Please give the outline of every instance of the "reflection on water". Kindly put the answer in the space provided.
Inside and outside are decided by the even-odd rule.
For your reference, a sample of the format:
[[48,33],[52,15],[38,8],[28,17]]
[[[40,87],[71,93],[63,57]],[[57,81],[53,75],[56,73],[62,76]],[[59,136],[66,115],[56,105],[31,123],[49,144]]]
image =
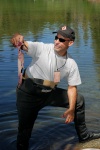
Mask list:
[[[51,107],[47,107],[47,108],[42,109],[35,124],[33,133],[31,138],[30,145],[31,149],[38,150],[50,150],[48,149],[54,150],[58,150],[60,147],[61,149],[68,143],[73,143],[75,142],[74,139],[76,135],[76,133],[73,127],[74,126],[73,124],[69,125],[65,125],[63,119],[61,119],[61,114],[63,113],[63,109],[56,109]],[[0,133],[0,147],[2,147],[2,149],[15,150],[16,139],[17,129],[17,112],[15,111],[11,111],[13,112],[9,112],[1,114],[0,115],[0,129],[4,128],[3,129]],[[69,133],[67,132],[70,128],[71,132]],[[66,134],[65,135],[65,131],[66,129]],[[51,113],[51,115],[48,114]],[[52,114],[51,112],[52,110]],[[6,146],[5,144],[6,142]]]
[[[65,109],[63,108],[56,108],[56,109],[53,107],[45,107],[45,108],[41,110],[36,121],[30,142],[30,150],[66,150],[68,149],[64,149],[70,144],[72,147],[76,146],[77,141],[78,143],[78,138],[76,134],[76,132],[74,128],[74,124],[73,123],[66,125],[61,117],[62,114]],[[4,150],[8,149],[9,150],[16,150],[16,143],[17,127],[18,123],[17,116],[17,111],[8,111],[10,112],[2,113],[0,115],[0,147]],[[95,117],[91,117],[89,121],[87,117],[88,122],[87,122],[89,129],[95,128],[93,129],[98,130],[99,130],[99,127],[100,121],[96,115],[97,114],[92,114]],[[91,143],[86,145],[88,146],[96,146],[93,148],[100,148],[100,140],[95,141],[97,142],[89,142]],[[99,124],[95,124],[95,127],[92,123],[92,122],[96,122]],[[83,146],[81,143],[81,148],[86,148],[84,144]],[[92,116],[89,114],[88,113],[88,117]]]
[[[86,122],[89,129],[100,130],[100,49],[99,51],[100,43],[100,33],[99,35],[100,27],[100,7],[97,3],[93,3],[86,1],[88,0],[82,1],[75,0],[70,1],[64,0],[62,4],[62,1],[48,0],[37,0],[33,1],[29,0],[25,2],[22,0],[16,0],[18,1],[11,0],[11,3],[4,0],[1,0],[0,3],[0,63],[0,150],[15,150],[17,131],[18,120],[17,116],[16,103],[16,97],[15,92],[17,81],[17,49],[13,48],[10,43],[10,39],[13,34],[18,31],[23,34],[26,40],[35,40],[46,42],[53,42],[54,36],[51,32],[56,30],[61,24],[65,24],[66,22],[75,29],[76,33],[76,39],[75,43],[69,50],[69,51],[75,59],[78,64],[83,84],[78,87],[79,91],[85,96],[86,102]],[[41,110],[35,124],[30,143],[30,150],[63,150],[69,144],[73,145],[78,141],[76,133],[74,128],[74,124],[65,125],[64,121],[61,117],[64,111],[64,108],[45,107],[45,108]],[[25,53],[25,68],[31,60]],[[98,148],[100,148],[98,143],[96,143]]]

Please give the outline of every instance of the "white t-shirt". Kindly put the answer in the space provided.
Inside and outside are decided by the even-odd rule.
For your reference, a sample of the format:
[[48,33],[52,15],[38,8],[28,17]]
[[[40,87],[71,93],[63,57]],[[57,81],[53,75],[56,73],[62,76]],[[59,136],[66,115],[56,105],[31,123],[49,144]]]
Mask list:
[[28,50],[27,54],[32,57],[32,61],[31,63],[26,70],[27,75],[31,78],[36,78],[45,80],[54,81],[54,71],[60,71],[60,84],[59,82],[58,87],[60,87],[64,89],[66,89],[66,86],[69,85],[73,86],[81,84],[81,81],[79,72],[78,67],[76,63],[68,53],[67,52],[67,56],[62,56],[58,55],[54,49],[54,44],[45,44],[41,42],[31,42],[27,41],[28,43]]

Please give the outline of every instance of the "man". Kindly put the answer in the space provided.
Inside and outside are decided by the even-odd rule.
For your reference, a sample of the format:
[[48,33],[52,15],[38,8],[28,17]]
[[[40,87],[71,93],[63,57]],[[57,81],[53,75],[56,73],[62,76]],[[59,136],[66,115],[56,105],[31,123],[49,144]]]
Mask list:
[[[41,42],[34,42],[24,41],[24,37],[22,35],[18,34],[14,35],[11,41],[14,46],[16,46],[19,42],[23,43],[21,47],[21,49],[26,51],[28,55],[32,57],[32,61],[31,63],[27,68],[23,76],[23,80],[21,85],[17,88],[17,104],[19,123],[18,129],[17,144],[17,150],[28,150],[29,143],[29,139],[30,139],[33,126],[38,114],[39,110],[48,105],[52,106],[56,106],[63,107],[67,108],[63,115],[65,119],[65,123],[69,123],[73,121],[74,121],[75,125],[75,127],[79,140],[79,142],[84,142],[95,139],[100,138],[100,133],[92,133],[88,131],[85,122],[85,110],[84,97],[77,92],[77,85],[81,84],[81,81],[79,71],[76,63],[69,54],[68,52],[68,48],[73,45],[75,38],[75,34],[74,30],[67,26],[63,26],[56,32],[57,34],[55,37],[54,44],[45,44]],[[61,79],[64,79],[68,85],[67,84],[66,89],[64,89],[64,85],[62,83],[64,81]],[[67,135],[67,130],[66,133]]]

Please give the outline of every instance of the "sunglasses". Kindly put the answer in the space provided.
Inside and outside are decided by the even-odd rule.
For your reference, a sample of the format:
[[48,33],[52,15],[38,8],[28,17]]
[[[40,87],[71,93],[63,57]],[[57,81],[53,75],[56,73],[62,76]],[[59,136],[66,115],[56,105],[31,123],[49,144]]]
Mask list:
[[58,40],[59,39],[60,42],[70,41],[71,40],[66,40],[62,38],[58,38],[58,37],[59,36],[55,36],[55,40]]

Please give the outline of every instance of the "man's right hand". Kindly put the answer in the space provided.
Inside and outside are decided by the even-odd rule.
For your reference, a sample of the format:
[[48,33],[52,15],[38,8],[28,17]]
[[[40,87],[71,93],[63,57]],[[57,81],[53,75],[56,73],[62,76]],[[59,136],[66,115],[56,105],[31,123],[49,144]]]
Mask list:
[[24,42],[24,38],[21,34],[17,33],[11,38],[11,43],[12,43],[14,47],[18,47],[16,46],[22,45],[21,48],[23,50],[28,51],[28,44],[25,40]]
[[21,35],[17,33],[11,38],[11,42],[15,48],[18,44],[20,43],[18,42],[24,43],[24,37]]

